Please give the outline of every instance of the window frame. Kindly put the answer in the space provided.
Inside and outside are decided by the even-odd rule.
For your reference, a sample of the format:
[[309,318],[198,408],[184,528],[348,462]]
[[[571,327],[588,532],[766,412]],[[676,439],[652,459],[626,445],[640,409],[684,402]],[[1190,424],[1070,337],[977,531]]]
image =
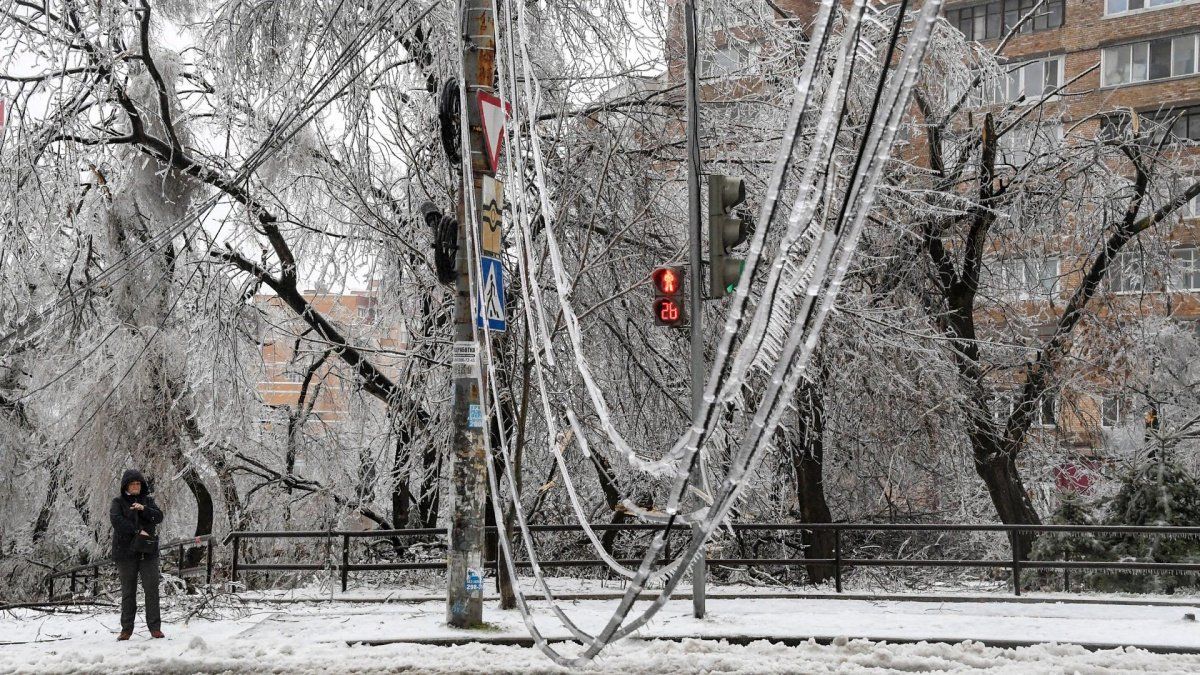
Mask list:
[[[1170,255],[1172,268],[1170,278],[1171,290],[1178,292],[1200,292],[1200,247],[1194,245],[1179,247],[1171,250]],[[1184,276],[1192,277],[1188,285],[1181,282]],[[1185,253],[1188,260],[1186,270],[1181,266],[1185,257]]]
[[1143,5],[1137,8],[1129,9],[1130,0],[1124,0],[1126,9],[1110,11],[1110,3],[1114,0],[1105,0],[1103,18],[1113,18],[1134,15],[1146,12],[1175,8],[1192,4],[1196,4],[1199,0],[1174,0],[1161,4],[1155,5],[1151,5],[1151,0],[1136,0]]
[[[1031,162],[1060,148],[1065,140],[1065,130],[1061,121],[1057,120],[1045,120],[1047,121],[1029,122],[1021,126],[1016,126],[1000,137],[997,143],[996,165],[1018,168],[1026,166]],[[1040,147],[1036,144],[1047,140],[1049,136],[1053,136],[1053,145]],[[1053,130],[1047,137],[1046,130]]]
[[[1196,76],[1200,74],[1200,32],[1179,34],[1120,44],[1104,46],[1100,49],[1101,61],[1100,73],[1102,89],[1115,88]],[[1189,36],[1192,43],[1192,71],[1185,73],[1174,73],[1176,60],[1176,44]],[[1170,51],[1166,60],[1169,75],[1159,77],[1151,77],[1153,58],[1151,45],[1166,43]],[[1110,78],[1110,66],[1115,61],[1126,66],[1123,70],[1125,78],[1114,81]],[[1139,67],[1144,72],[1137,73]]]
[[[1152,292],[1147,287],[1145,270],[1144,265],[1141,265],[1143,256],[1140,251],[1119,251],[1114,259],[1110,261],[1109,266],[1105,273],[1104,282],[1109,292],[1115,295],[1135,295]],[[1140,272],[1136,277],[1138,287],[1131,287],[1130,281],[1134,277],[1120,277],[1126,280],[1121,284],[1124,288],[1115,288],[1117,276],[1114,276],[1113,272],[1119,270],[1124,274],[1128,268],[1127,261],[1135,261],[1139,262]]]
[[[1057,55],[1012,62],[1005,65],[1006,69],[999,79],[991,83],[984,92],[983,100],[989,105],[1013,104],[1023,96],[1024,100],[1020,105],[1031,105],[1040,101],[1047,91],[1062,87],[1065,80],[1065,54]],[[1040,93],[1031,96],[1027,80],[1028,73],[1027,68],[1035,64],[1041,64],[1042,79]],[[1053,86],[1047,86],[1046,81],[1051,65],[1055,66],[1055,82]],[[1017,79],[1016,96],[1009,96],[1014,74]],[[1055,100],[1059,95],[1048,96],[1047,101]],[[1004,90],[1002,96],[998,96],[1002,85]]]
[[[1037,0],[989,0],[985,2],[972,2],[944,9],[943,14],[948,23],[966,36],[969,41],[979,42],[1000,39],[1027,13],[1037,4]],[[1017,34],[1027,34],[1059,29],[1067,24],[1066,0],[1047,0],[1045,7],[1025,24]],[[989,35],[991,24],[990,17],[996,17],[995,23],[996,35]],[[967,24],[972,28],[969,36],[963,29],[964,19],[968,19]],[[976,28],[982,28],[982,35],[977,35]],[[1051,24],[1056,17],[1058,24]]]
[[1179,211],[1182,219],[1195,219],[1200,218],[1200,195],[1197,195],[1183,205]]
[[[706,79],[722,79],[746,77],[750,76],[757,72],[760,43],[756,41],[746,41],[730,39],[724,45],[716,46],[711,50],[706,50],[699,60],[699,77]],[[719,72],[713,71],[718,53],[731,50],[737,50],[745,53],[745,63],[739,66]]]
[[[1059,281],[1061,277],[1062,261],[1058,256],[1039,257],[1035,256],[1013,256],[993,260],[996,272],[991,277],[1004,285],[997,289],[1005,298],[1019,300],[1051,299],[1058,296],[1061,291]],[[1034,262],[1039,266],[1038,278],[1031,278]],[[1051,288],[1047,289],[1044,284],[1048,280],[1052,281]],[[1019,269],[1019,280],[1011,273]],[[1049,276],[1044,278],[1039,275],[1049,272]]]
[[[1119,429],[1127,423],[1126,418],[1130,412],[1130,406],[1126,396],[1119,394],[1110,395],[1106,394],[1100,397],[1099,414],[1100,425],[1102,429]],[[1110,424],[1108,411],[1111,403],[1115,413]]]
[[[1036,403],[1035,414],[1033,420],[1033,424],[1040,428],[1047,429],[1057,428],[1058,413],[1057,396],[1045,391]],[[1050,418],[1049,422],[1046,421],[1047,406],[1049,406]]]

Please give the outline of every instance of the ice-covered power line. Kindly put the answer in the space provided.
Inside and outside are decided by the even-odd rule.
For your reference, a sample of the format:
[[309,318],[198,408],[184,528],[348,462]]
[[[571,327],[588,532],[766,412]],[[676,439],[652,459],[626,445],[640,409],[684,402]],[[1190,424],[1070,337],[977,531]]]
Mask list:
[[[570,284],[553,227],[545,227],[545,240],[558,302],[567,331],[576,369],[607,439],[637,470],[674,479],[666,511],[668,521],[694,522],[702,532],[670,566],[690,560],[728,514],[779,423],[787,400],[798,386],[851,259],[941,3],[924,4],[906,35],[906,47],[892,65],[906,16],[907,2],[889,22],[872,15],[872,23],[890,28],[886,55],[862,47],[862,18],[872,11],[860,0],[845,13],[840,43],[833,34],[837,11],[829,0],[822,2],[796,90],[793,110],[763,207],[762,227],[755,235],[705,389],[705,397],[687,430],[662,459],[647,459],[615,428],[604,393],[592,376],[570,292]],[[633,603],[651,577],[665,573],[654,566],[665,543],[664,531],[657,531],[625,593],[603,630],[593,635],[582,630],[556,602],[539,566],[521,503],[506,434],[500,433],[500,449],[484,434],[489,483],[494,495],[501,491],[493,455],[498,451],[504,456],[504,474],[532,573],[560,622],[583,644],[583,652],[570,656],[549,645],[535,624],[521,588],[515,587],[518,605],[539,648],[563,665],[582,665],[612,641],[635,631],[658,611],[684,574],[673,574],[648,609],[630,620]],[[690,515],[678,511],[688,478],[688,467],[713,430],[718,405],[729,398],[752,365],[770,370],[771,377],[749,430],[733,458],[711,505]],[[525,9],[517,10],[515,20],[506,4],[504,15],[509,48],[498,53],[502,91],[530,121],[538,118],[538,81],[529,56]],[[871,60],[880,70],[871,107],[845,187],[836,182],[834,149],[856,68]],[[816,117],[817,134],[804,161],[800,188],[787,221],[784,242],[768,261],[764,243],[801,128],[814,98],[823,96]],[[588,446],[573,411],[566,409],[570,433],[555,433],[553,406],[548,402],[546,364],[535,358],[534,367],[550,433],[551,452],[565,478],[570,468],[561,459],[562,446],[573,438],[583,449]],[[531,123],[528,152],[532,161],[539,214],[549,224],[556,219],[538,134]],[[500,397],[489,332],[483,331],[475,336],[483,343],[484,411],[490,413]],[[518,265],[523,280],[532,280],[528,253],[530,212],[522,190],[518,190]],[[747,316],[751,284],[760,265],[768,266],[765,292],[753,318]],[[785,314],[786,338],[767,332],[760,313],[774,310]],[[553,354],[541,321],[531,321],[528,330],[541,343],[535,353]],[[498,538],[507,572],[515,579],[514,553],[506,537]],[[475,227],[468,227],[472,270],[481,256]],[[519,165],[526,158],[523,140],[514,135],[511,146]],[[733,349],[737,335],[747,320],[753,328],[751,338]],[[781,284],[803,281],[804,295],[779,291]],[[575,517],[586,524],[576,492],[568,489]],[[821,92],[816,85],[818,67],[833,73]],[[789,263],[784,257],[807,247],[806,257]],[[601,553],[601,558],[622,575],[629,571]],[[526,304],[527,319],[534,319],[533,307],[544,305],[539,299]],[[492,501],[498,523],[504,519],[498,499]],[[527,282],[527,293],[536,297],[540,286]],[[469,187],[469,161],[465,161],[464,185]],[[522,81],[520,91],[504,79]],[[592,546],[602,551],[593,535]]]

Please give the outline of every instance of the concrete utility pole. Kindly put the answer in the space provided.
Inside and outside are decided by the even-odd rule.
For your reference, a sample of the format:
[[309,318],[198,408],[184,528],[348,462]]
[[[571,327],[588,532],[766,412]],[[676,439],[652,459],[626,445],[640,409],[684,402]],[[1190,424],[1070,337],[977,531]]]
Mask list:
[[[697,26],[695,0],[684,0],[685,47],[686,103],[687,123],[686,136],[688,179],[690,266],[689,283],[691,313],[690,331],[691,398],[693,417],[701,408],[706,368],[704,358],[702,245],[703,229],[701,220],[700,189],[701,162],[699,144],[699,122]],[[705,613],[705,586],[706,568],[704,555],[700,554],[693,564],[692,572],[693,594],[693,613],[696,618],[703,618]],[[690,483],[694,489],[703,486],[703,459],[699,456],[693,461]]]
[[[482,625],[484,531],[486,498],[486,475],[481,397],[476,371],[480,347],[474,342],[472,324],[469,242],[467,228],[481,221],[479,212],[470,213],[471,204],[463,190],[458,207],[457,281],[454,313],[453,432],[450,477],[450,508],[451,514],[447,576],[447,623],[453,627],[466,628]],[[461,0],[465,47],[462,56],[465,75],[463,98],[469,124],[469,149],[475,210],[482,209],[482,182],[485,175],[495,176],[487,158],[477,98],[478,92],[492,93],[494,84],[495,34],[492,0]]]

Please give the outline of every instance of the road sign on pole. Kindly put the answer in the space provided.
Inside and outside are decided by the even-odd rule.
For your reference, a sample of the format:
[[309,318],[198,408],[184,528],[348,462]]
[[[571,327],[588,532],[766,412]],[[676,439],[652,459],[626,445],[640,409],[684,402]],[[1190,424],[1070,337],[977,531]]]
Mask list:
[[501,253],[501,234],[503,202],[503,184],[494,178],[484,175],[482,182],[481,227],[481,244],[484,255],[498,257]]
[[477,95],[481,125],[483,130],[486,154],[493,172],[498,170],[499,164],[499,156],[502,149],[506,119],[511,112],[511,105],[501,102],[500,98],[489,93],[480,91]]
[[505,308],[505,299],[503,281],[503,270],[499,258],[482,257],[480,275],[480,296],[478,300],[478,312],[476,316],[476,326],[497,332],[502,332],[506,331]]

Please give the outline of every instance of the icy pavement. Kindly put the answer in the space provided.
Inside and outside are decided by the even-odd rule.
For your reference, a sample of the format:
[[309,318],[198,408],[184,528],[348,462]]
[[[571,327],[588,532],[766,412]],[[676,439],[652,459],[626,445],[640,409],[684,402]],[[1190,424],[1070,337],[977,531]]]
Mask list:
[[[692,619],[689,600],[672,601],[636,639],[611,645],[593,665],[596,672],[648,673],[700,671],[727,672],[863,672],[977,670],[999,673],[1124,672],[1200,672],[1200,655],[1153,653],[1137,649],[1091,651],[1076,645],[1043,645],[1006,649],[961,640],[1108,643],[1200,650],[1200,624],[1183,618],[1195,608],[1128,605],[911,602],[753,598],[709,601],[709,618]],[[0,614],[0,672],[137,673],[250,672],[273,673],[357,672],[563,672],[533,648],[492,644],[443,646],[403,643],[368,646],[349,643],[378,640],[487,640],[528,637],[518,613],[487,604],[484,616],[492,626],[482,631],[453,630],[444,626],[442,602],[273,604],[254,601],[241,604],[225,599],[185,624],[183,604],[169,607],[164,618],[165,640],[150,640],[140,624],[132,642],[115,642],[116,612],[111,607],[66,614],[20,609]],[[613,601],[581,600],[562,603],[585,630],[596,630],[608,617]],[[835,639],[832,644],[801,643],[792,647],[753,638],[804,638],[811,637],[872,637],[876,641]],[[551,636],[566,637],[542,604],[535,605],[541,624]],[[958,644],[883,644],[877,640],[944,640]],[[734,638],[739,644],[690,637]]]

